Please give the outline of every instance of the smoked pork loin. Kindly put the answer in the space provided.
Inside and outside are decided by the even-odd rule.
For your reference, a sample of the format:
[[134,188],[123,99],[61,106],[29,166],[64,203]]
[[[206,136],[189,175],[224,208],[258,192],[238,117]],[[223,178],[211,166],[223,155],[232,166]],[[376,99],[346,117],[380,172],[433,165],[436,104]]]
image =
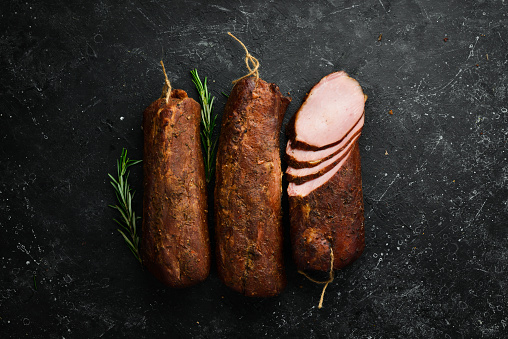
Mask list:
[[141,255],[145,266],[155,277],[168,286],[175,288],[189,287],[206,279],[210,271],[211,253],[207,220],[207,200],[204,164],[200,142],[201,106],[187,95],[185,91],[178,89],[169,90],[165,85],[163,95],[148,107],[143,115],[144,151],[144,182],[143,219],[141,243]]
[[289,166],[286,171],[288,182],[288,192],[290,209],[291,237],[293,256],[299,270],[329,271],[333,259],[333,269],[340,269],[357,259],[363,251],[365,245],[364,226],[364,213],[359,146],[358,142],[364,122],[364,105],[366,98],[359,83],[342,71],[327,75],[312,89],[301,107],[289,123],[287,133],[289,138],[286,149],[286,153]]
[[218,145],[216,166],[215,203],[215,231],[218,272],[221,279],[227,286],[247,296],[267,297],[279,294],[286,285],[282,245],[283,239],[281,198],[282,196],[282,176],[279,138],[282,121],[290,99],[282,95],[277,86],[249,76],[237,82],[230,95],[225,108]]

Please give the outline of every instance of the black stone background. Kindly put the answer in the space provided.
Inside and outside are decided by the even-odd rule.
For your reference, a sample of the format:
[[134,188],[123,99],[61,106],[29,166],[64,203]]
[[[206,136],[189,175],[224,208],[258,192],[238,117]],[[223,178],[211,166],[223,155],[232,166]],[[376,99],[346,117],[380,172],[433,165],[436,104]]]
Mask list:
[[[90,1],[2,1],[0,7],[0,269],[0,338],[61,338],[130,337],[155,338],[278,338],[508,338],[508,188],[507,140],[508,136],[508,2],[503,0],[467,1],[407,0],[319,1]],[[120,237],[112,220],[117,214],[106,206],[116,201],[106,173],[114,173],[116,160],[124,146],[134,160],[142,158],[142,110],[160,95],[164,79],[158,61],[164,59],[172,83],[197,99],[189,72],[193,67],[210,79],[210,87],[216,98],[216,113],[221,114],[233,80],[245,73],[243,49],[226,32],[234,32],[260,61],[262,78],[275,83],[293,98],[284,123],[297,111],[307,91],[323,76],[343,68],[359,81],[369,96],[361,145],[367,247],[362,257],[346,269],[337,272],[335,281],[328,287],[323,309],[317,309],[321,288],[297,273],[286,241],[288,286],[280,296],[268,299],[248,299],[223,287],[214,268],[206,282],[185,290],[167,289],[139,266]],[[142,170],[139,165],[131,171],[131,183],[137,191],[136,212],[141,213]]]

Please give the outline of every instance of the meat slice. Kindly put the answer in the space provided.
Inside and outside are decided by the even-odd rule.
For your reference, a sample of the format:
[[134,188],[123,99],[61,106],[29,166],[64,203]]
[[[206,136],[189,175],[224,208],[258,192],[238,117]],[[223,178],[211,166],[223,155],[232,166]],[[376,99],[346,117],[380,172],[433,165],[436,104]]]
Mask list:
[[350,151],[356,140],[361,136],[359,132],[352,140],[348,139],[349,142],[345,145],[343,150],[338,153],[333,157],[313,167],[307,167],[296,169],[292,167],[288,167],[286,171],[287,176],[287,180],[295,184],[302,184],[309,181],[317,178],[324,174],[333,168],[342,161],[345,157],[349,156]]
[[318,165],[342,152],[347,147],[347,143],[353,138],[360,135],[362,129],[364,124],[364,114],[362,117],[354,127],[340,143],[334,146],[325,149],[314,151],[305,150],[294,148],[292,146],[291,140],[288,141],[286,149],[286,153],[288,165],[295,169],[313,167]]
[[288,135],[292,142],[292,147],[307,150],[319,150],[331,147],[340,143],[345,135],[346,136],[362,117],[364,110],[365,97],[361,87],[357,81],[347,75],[347,73],[340,71],[331,74],[325,77],[317,84],[313,87],[305,101],[298,111],[293,117],[288,130]]

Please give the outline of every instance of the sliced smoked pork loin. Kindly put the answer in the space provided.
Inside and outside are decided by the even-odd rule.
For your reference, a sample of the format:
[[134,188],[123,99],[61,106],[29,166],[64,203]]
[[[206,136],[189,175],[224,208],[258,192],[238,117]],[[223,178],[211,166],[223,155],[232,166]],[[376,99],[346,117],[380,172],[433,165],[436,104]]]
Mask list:
[[290,165],[286,172],[289,183],[288,192],[290,209],[291,237],[293,256],[298,269],[304,270],[329,271],[333,259],[333,269],[339,269],[356,260],[362,253],[365,245],[364,234],[364,213],[359,145],[358,141],[364,121],[364,105],[366,98],[358,82],[350,77],[344,72],[336,72],[325,77],[311,90],[306,100],[293,118],[288,128],[289,141],[286,150],[287,158]]
[[[349,156],[345,158],[338,171],[331,175],[324,184],[318,186],[311,183],[320,180],[323,176],[300,185],[294,185],[297,189],[289,194],[291,237],[293,255],[297,268],[303,271],[308,270],[329,271],[331,264],[331,248],[334,256],[333,269],[340,269],[357,259],[362,253],[365,245],[364,226],[364,211],[362,191],[359,146],[357,141],[354,146]],[[299,186],[304,186],[306,190],[313,189],[306,195],[297,194]]]

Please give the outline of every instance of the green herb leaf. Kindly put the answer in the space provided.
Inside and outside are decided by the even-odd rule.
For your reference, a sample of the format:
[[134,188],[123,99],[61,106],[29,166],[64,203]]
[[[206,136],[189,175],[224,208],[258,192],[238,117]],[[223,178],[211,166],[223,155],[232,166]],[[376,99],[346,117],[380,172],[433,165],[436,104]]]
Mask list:
[[124,148],[119,159],[117,161],[117,172],[118,178],[114,178],[111,174],[107,174],[111,180],[110,184],[114,187],[116,196],[118,201],[118,205],[107,205],[111,208],[118,210],[123,220],[112,219],[122,227],[116,230],[118,230],[124,239],[129,248],[139,262],[142,263],[139,253],[139,238],[137,233],[136,222],[137,219],[133,210],[132,209],[132,202],[135,192],[130,187],[128,183],[129,172],[126,170],[131,166],[135,165],[141,162],[141,160],[130,160],[127,156],[127,150]]
[[201,138],[204,151],[204,159],[206,180],[207,184],[211,181],[214,171],[216,148],[217,143],[213,139],[213,134],[217,116],[213,114],[213,105],[215,98],[211,96],[207,86],[207,76],[202,83],[196,69],[190,71],[195,85],[199,95],[202,108],[201,113],[201,123],[202,125]]

